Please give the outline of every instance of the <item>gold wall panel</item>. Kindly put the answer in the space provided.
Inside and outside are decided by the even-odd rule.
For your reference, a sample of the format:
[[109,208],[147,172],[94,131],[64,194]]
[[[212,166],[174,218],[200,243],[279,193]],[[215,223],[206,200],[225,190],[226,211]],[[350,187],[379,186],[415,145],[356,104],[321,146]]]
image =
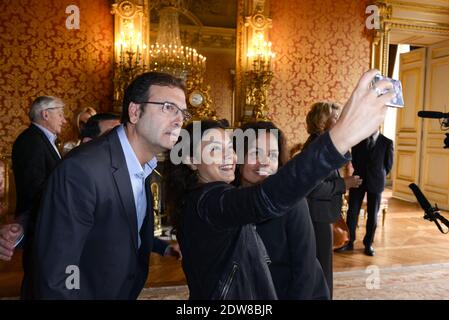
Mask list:
[[[72,0],[14,0],[12,1],[0,1],[0,152],[9,153],[15,139],[29,124],[27,113],[32,100],[39,95],[52,95],[60,97],[66,102],[66,113],[68,120],[72,122],[66,126],[61,137],[64,141],[75,138],[75,127],[73,123],[74,113],[81,108],[89,106],[102,111],[111,110],[112,88],[112,58],[113,30],[109,4],[107,0],[76,1]],[[66,29],[66,6],[76,4],[80,11],[80,29]]]
[[[442,58],[434,58],[430,64],[429,86],[428,89],[431,94],[428,100],[429,102],[426,106],[426,110],[433,111],[449,112],[449,77],[448,79],[449,71],[449,57]],[[432,121],[426,121],[425,129],[429,133],[441,133],[439,121],[436,120]]]
[[[423,191],[427,198],[433,207],[436,204],[438,204],[438,208],[444,209],[444,207],[448,208],[443,204],[449,203],[449,199],[447,194],[442,193],[433,191],[432,190],[425,187],[424,186]],[[442,203],[443,205],[443,206],[441,205]]]
[[401,73],[401,79],[403,86],[405,108],[398,111],[398,117],[399,121],[397,126],[400,131],[417,132],[419,119],[416,116],[418,110],[421,110],[422,106],[422,97],[420,88],[422,87],[423,83],[421,75],[422,69],[421,67],[418,67],[405,70]]
[[271,118],[286,134],[290,146],[300,142],[305,142],[308,136],[305,123],[305,116],[313,103],[322,100],[333,100],[343,104],[349,97],[362,73],[370,68],[370,40],[365,30],[366,8],[366,1],[352,0],[304,0],[302,1],[271,1],[270,11],[273,25],[270,40],[273,44],[272,49],[276,54],[274,65],[274,77],[268,97]]
[[424,172],[423,182],[426,187],[432,187],[440,190],[445,190],[449,191],[449,158],[447,154],[440,152],[432,151],[426,153],[423,164],[426,169]]
[[401,64],[404,64],[421,63],[425,57],[425,51],[420,50],[410,51],[407,55],[401,55]]
[[416,146],[418,142],[416,137],[406,138],[402,137],[400,141],[400,146]]
[[432,50],[431,55],[432,59],[441,58],[447,56],[449,56],[449,46],[447,46],[440,48],[434,48],[436,49]]
[[396,177],[399,179],[401,179],[409,181],[413,181],[414,179],[416,168],[416,152],[411,152],[402,150],[398,150],[397,153],[397,163],[396,168],[397,172]]
[[442,149],[444,145],[444,141],[445,137],[444,132],[440,132],[439,134],[432,134],[432,137],[428,136],[426,143],[426,148],[430,150],[433,149],[440,150]]
[[232,122],[233,98],[233,75],[231,75],[231,70],[235,70],[235,51],[215,51],[203,50],[202,53],[207,57],[205,79],[205,83],[211,86],[210,92],[213,103],[212,107],[215,109],[218,118],[225,118]]

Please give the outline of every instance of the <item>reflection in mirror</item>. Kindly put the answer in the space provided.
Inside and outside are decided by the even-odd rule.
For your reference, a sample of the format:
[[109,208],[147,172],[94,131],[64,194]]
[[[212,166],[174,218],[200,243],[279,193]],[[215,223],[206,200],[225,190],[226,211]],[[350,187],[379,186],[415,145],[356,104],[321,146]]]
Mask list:
[[[178,14],[179,28],[179,35],[182,45],[195,49],[206,58],[206,69],[204,75],[203,87],[191,88],[192,97],[187,96],[187,102],[190,108],[203,108],[204,104],[195,103],[191,106],[189,101],[199,101],[198,93],[204,93],[202,99],[211,99],[211,109],[216,111],[217,118],[225,118],[233,123],[234,97],[234,80],[236,45],[236,18],[237,2],[225,0],[208,1],[204,0],[187,0],[181,1],[155,0],[150,2],[150,44],[154,45],[158,39],[159,24],[162,12],[169,7]],[[206,86],[210,86],[209,91]]]

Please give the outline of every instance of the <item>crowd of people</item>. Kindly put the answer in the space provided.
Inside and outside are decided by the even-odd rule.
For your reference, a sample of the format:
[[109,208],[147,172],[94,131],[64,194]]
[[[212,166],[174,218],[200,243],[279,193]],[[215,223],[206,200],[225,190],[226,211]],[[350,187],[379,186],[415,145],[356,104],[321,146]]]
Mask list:
[[[378,71],[372,70],[364,73],[343,109],[335,103],[321,102],[313,105],[306,119],[309,138],[300,152],[288,160],[285,136],[272,122],[249,122],[239,128],[244,137],[240,145],[226,121],[207,119],[192,122],[186,106],[184,82],[168,74],[149,72],[137,76],[125,90],[121,117],[110,114],[92,113],[88,118],[78,117],[80,133],[79,139],[66,154],[60,154],[55,141],[65,123],[64,102],[55,96],[39,96],[31,105],[29,116],[31,124],[14,142],[12,156],[17,196],[16,222],[0,226],[0,260],[10,261],[17,246],[22,247],[24,275],[21,299],[136,299],[145,284],[149,270],[149,253],[155,252],[180,258],[192,299],[332,299],[332,223],[340,216],[342,195],[350,189],[350,210],[348,217],[352,240],[343,251],[350,250],[355,239],[354,226],[364,193],[368,192],[369,219],[364,243],[366,255],[374,255],[372,245],[377,217],[375,213],[380,187],[371,187],[368,160],[362,159],[362,164],[354,164],[355,174],[342,178],[337,170],[352,159],[362,158],[358,149],[368,146],[382,163],[378,168],[385,174],[392,168],[391,145],[377,130],[385,118],[386,104],[395,93],[377,94],[391,89],[391,83],[381,80],[373,88],[371,82]],[[165,204],[179,244],[171,244],[154,237],[152,201],[149,178],[157,165],[156,154],[169,153],[165,165]],[[78,275],[77,281],[68,285],[69,269]],[[175,156],[183,161],[172,161]]]

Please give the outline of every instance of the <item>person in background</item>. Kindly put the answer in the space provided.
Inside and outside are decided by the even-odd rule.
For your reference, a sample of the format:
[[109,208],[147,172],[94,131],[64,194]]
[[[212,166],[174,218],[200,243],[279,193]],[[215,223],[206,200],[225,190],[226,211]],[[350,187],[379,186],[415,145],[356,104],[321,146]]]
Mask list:
[[352,165],[354,169],[354,174],[360,175],[363,181],[359,189],[350,189],[349,196],[347,218],[347,223],[350,233],[350,242],[345,246],[339,249],[338,252],[352,251],[354,242],[356,238],[356,229],[359,213],[365,194],[367,194],[367,212],[366,233],[363,242],[365,255],[371,256],[375,256],[375,251],[372,245],[374,238],[377,225],[377,218],[382,196],[386,182],[386,177],[392,168],[394,155],[393,146],[393,141],[387,138],[377,129],[372,135],[352,148]]
[[77,131],[77,136],[76,140],[72,141],[68,141],[64,143],[62,147],[62,151],[63,155],[67,154],[69,151],[78,146],[81,144],[81,133],[90,117],[95,116],[93,115],[97,114],[96,110],[91,107],[87,107],[82,109],[82,110],[78,112],[75,118],[75,124]]
[[16,187],[16,223],[5,225],[0,228],[0,259],[9,261],[19,240],[23,235],[23,240],[21,244],[23,251],[22,261],[24,273],[21,291],[21,299],[33,299],[33,270],[34,266],[33,253],[33,248],[35,237],[35,226],[42,197],[45,193],[44,186],[49,176],[61,159],[60,155],[55,143],[57,135],[61,133],[63,127],[67,122],[64,116],[64,103],[61,99],[51,96],[40,96],[32,102],[29,114],[31,122],[29,127],[19,135],[13,145],[12,152],[12,165]]
[[[338,169],[333,171],[307,195],[307,199],[316,237],[316,255],[322,266],[332,298],[333,286],[333,236],[332,223],[336,222],[341,215],[342,197],[346,190],[352,188],[356,188],[360,185],[362,181],[357,175],[344,178],[341,177]],[[340,108],[336,103],[330,102],[318,102],[312,106],[306,117],[307,130],[310,135],[303,148],[305,150],[320,136],[332,129],[337,122]]]
[[85,107],[87,108],[84,108],[79,112],[78,113],[75,120],[76,125],[79,133],[82,131],[90,117],[91,117],[97,114],[96,110],[94,108],[90,107]]
[[109,113],[99,113],[89,118],[89,119],[81,131],[80,138],[81,136],[81,143],[85,143],[95,139],[102,135],[107,133],[114,128],[120,124],[120,116]]
[[[307,202],[304,197],[290,210],[283,216],[265,221],[256,225],[256,229],[263,241],[271,261],[269,266],[278,297],[282,300],[293,300],[330,299],[329,290],[320,264],[316,257],[316,247],[314,231],[308,208]],[[255,132],[255,139],[249,141],[245,139],[244,152],[244,163],[238,166],[236,184],[245,187],[257,185],[276,172],[286,163],[287,159],[284,134],[271,122],[251,122],[244,124],[241,128],[243,133],[251,131]]]

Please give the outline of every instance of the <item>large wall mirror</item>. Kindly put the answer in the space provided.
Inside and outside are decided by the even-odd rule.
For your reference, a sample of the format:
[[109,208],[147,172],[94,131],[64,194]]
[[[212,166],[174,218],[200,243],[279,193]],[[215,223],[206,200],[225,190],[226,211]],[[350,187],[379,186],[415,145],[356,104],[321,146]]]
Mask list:
[[[256,99],[248,101],[246,92],[251,84],[245,82],[244,73],[249,70],[253,70],[254,61],[265,60],[266,74],[257,73],[262,80],[266,75],[271,80],[271,49],[259,51],[249,59],[247,55],[249,44],[254,47],[254,38],[261,39],[260,44],[271,45],[268,40],[271,27],[271,20],[269,14],[270,1],[266,0],[150,0],[149,4],[150,30],[150,43],[154,44],[162,39],[176,36],[179,28],[179,37],[182,45],[195,49],[202,55],[206,57],[206,70],[204,78],[204,84],[209,87],[207,94],[211,99],[211,104],[218,118],[227,118],[232,125],[238,125],[242,120],[254,118],[255,101],[262,105],[263,117],[266,113],[266,93],[269,83],[263,88],[256,87]],[[192,100],[199,104],[203,97],[187,97],[188,101]]]
[[[179,34],[182,45],[196,49],[198,53],[206,57],[206,71],[204,77],[204,85],[209,86],[208,93],[212,102],[212,107],[216,112],[218,118],[225,118],[234,123],[235,94],[236,50],[237,7],[239,1],[219,0],[177,0],[173,1],[161,0],[150,0],[150,43],[153,44],[162,39],[175,36],[176,28],[176,18],[179,25]],[[200,104],[203,98],[199,95],[195,95],[191,97],[192,104]]]

